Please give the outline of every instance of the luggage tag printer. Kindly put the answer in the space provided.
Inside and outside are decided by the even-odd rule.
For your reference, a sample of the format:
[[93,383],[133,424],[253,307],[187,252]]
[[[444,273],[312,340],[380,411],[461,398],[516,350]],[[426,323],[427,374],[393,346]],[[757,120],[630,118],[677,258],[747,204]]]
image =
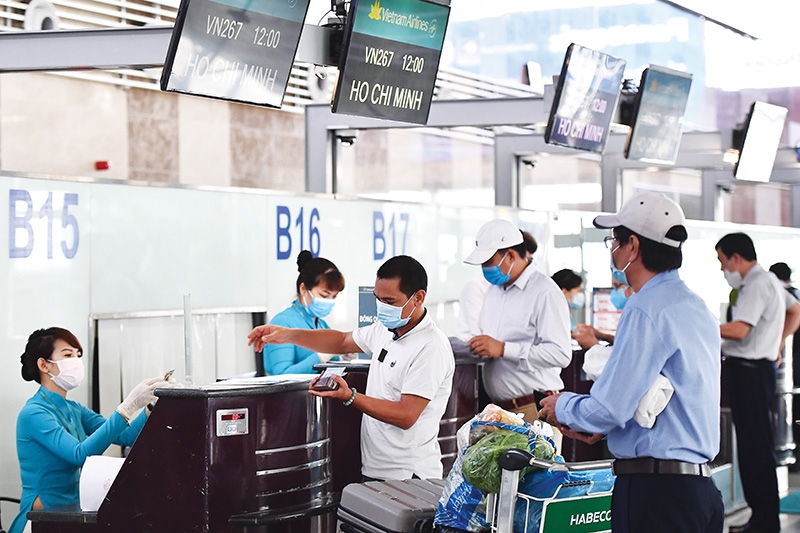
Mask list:
[[343,376],[345,375],[345,367],[328,367],[310,389],[317,391],[333,391],[339,389],[339,384],[335,381],[334,381],[332,376],[336,375]]

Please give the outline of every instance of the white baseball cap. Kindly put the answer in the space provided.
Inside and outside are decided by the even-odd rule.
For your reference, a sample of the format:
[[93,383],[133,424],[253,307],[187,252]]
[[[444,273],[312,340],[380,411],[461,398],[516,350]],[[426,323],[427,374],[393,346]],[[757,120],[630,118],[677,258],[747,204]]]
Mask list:
[[656,242],[679,248],[682,241],[671,239],[665,236],[673,226],[685,225],[685,217],[680,205],[661,193],[649,192],[639,192],[626,201],[617,214],[596,216],[593,222],[596,227],[607,229],[623,226],[640,235]]
[[512,222],[502,219],[495,219],[484,224],[477,233],[476,240],[476,247],[464,260],[465,263],[476,265],[480,265],[489,260],[498,250],[512,247],[518,245],[523,242],[522,232]]

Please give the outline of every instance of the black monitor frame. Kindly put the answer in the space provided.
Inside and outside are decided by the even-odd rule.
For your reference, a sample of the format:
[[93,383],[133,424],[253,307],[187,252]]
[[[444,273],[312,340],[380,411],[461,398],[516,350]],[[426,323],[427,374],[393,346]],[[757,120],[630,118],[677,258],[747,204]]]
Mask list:
[[[420,97],[422,103],[417,111],[424,110],[422,114],[416,114],[408,108],[395,112],[390,106],[381,109],[377,106],[354,106],[346,100],[346,96],[353,86],[348,87],[348,76],[354,76],[348,66],[356,68],[364,62],[363,53],[357,53],[354,49],[364,44],[364,39],[373,39],[378,34],[364,34],[355,31],[358,8],[360,4],[368,4],[374,9],[377,3],[373,0],[350,0],[339,59],[339,76],[331,101],[331,111],[337,113],[419,124],[423,125],[427,123],[436,83],[445,35],[450,17],[450,0],[414,0],[421,4],[430,4],[447,10],[443,20],[436,20],[436,25],[442,33],[442,47],[432,49],[426,54],[424,50],[418,52],[408,52],[415,47],[410,43],[399,43],[397,48],[392,45],[392,38],[388,36],[381,36],[385,43],[373,42],[371,47],[392,54],[391,63],[386,65],[386,73],[394,71],[401,65],[404,72],[416,72],[421,75],[424,67],[424,83],[414,83],[414,80],[398,80],[395,73],[385,78],[365,76],[365,71],[357,74],[362,81],[368,81],[373,87],[379,83],[397,90],[407,91],[406,94],[425,95]],[[359,33],[359,41],[353,45],[353,33]],[[436,66],[431,79],[429,72],[432,64]],[[413,62],[406,63],[406,58],[413,58]],[[362,65],[362,69],[369,66]]]
[[[236,0],[181,0],[166,56],[160,80],[160,90],[234,102],[280,109],[291,75],[291,69],[298,48],[304,22],[308,12],[310,0],[297,0],[290,8],[301,7],[303,17],[298,17],[300,26],[296,39],[290,40],[292,60],[286,72],[278,72],[275,63],[264,64],[257,59],[272,50],[286,52],[280,44],[286,37],[281,38],[281,27],[272,27],[272,21],[284,18],[274,12],[252,10],[236,6]],[[194,46],[199,50],[197,72],[216,62],[216,55],[226,48],[246,53],[243,59],[237,54],[225,55],[226,67],[221,77],[225,79],[238,77],[241,84],[262,82],[266,85],[272,80],[273,87],[277,84],[279,91],[272,91],[273,96],[279,94],[279,98],[270,99],[266,91],[261,101],[239,97],[235,94],[226,94],[220,89],[206,83],[193,87],[189,81],[179,83],[173,80],[173,69],[183,41],[193,39],[200,42]],[[193,30],[186,26],[190,15],[200,19],[207,13],[209,20],[205,31]],[[203,58],[208,60],[204,68],[199,52],[212,54]],[[219,19],[218,32],[212,24],[212,13],[215,19]],[[249,70],[246,60],[251,61]],[[271,78],[274,69],[276,78]]]
[[[624,150],[625,158],[653,163],[674,165],[676,161],[683,129],[683,121],[691,87],[692,74],[681,72],[651,64],[642,74],[638,92],[633,99],[631,116],[625,123],[631,127]],[[650,82],[656,82],[655,77],[661,77],[673,85],[664,94],[666,100],[674,96],[674,101],[664,103],[677,103],[677,107],[660,106],[648,101],[651,94],[656,92],[650,88]],[[657,119],[655,124],[642,124],[647,120]]]
[[[595,51],[573,43],[568,47],[556,87],[555,93],[544,136],[546,143],[602,154],[607,144],[610,133],[610,128],[619,98],[626,61],[601,52]],[[577,76],[575,72],[575,64],[582,65],[582,60],[591,60],[595,72],[588,87],[581,85],[586,83],[586,75]],[[565,111],[565,106],[570,108]]]

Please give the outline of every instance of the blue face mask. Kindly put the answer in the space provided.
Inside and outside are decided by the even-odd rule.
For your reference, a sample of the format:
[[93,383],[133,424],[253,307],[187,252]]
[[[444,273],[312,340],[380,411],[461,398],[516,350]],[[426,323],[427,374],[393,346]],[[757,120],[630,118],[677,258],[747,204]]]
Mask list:
[[619,283],[624,285],[631,286],[624,271],[630,266],[631,262],[630,261],[626,264],[624,268],[620,270],[615,266],[614,262],[613,253],[620,248],[619,246],[611,251],[610,265],[613,279]]
[[304,307],[310,315],[319,318],[323,318],[327,316],[331,313],[335,303],[334,299],[318,298],[312,294],[312,301],[310,305],[304,305]]
[[509,281],[511,269],[513,268],[513,261],[511,266],[509,269],[508,273],[503,273],[500,267],[508,252],[506,252],[501,260],[497,265],[490,267],[482,267],[483,276],[491,285],[504,285]]
[[617,288],[612,291],[610,296],[610,300],[613,306],[618,310],[622,310],[625,306],[627,302],[628,298],[625,294],[625,288]]
[[581,292],[574,295],[572,299],[568,302],[570,309],[575,310],[579,310],[583,308],[585,304],[585,296],[583,292]]
[[402,312],[405,306],[410,302],[412,298],[409,298],[405,304],[399,307],[386,304],[376,298],[377,312],[377,318],[386,328],[392,330],[400,328],[406,325],[410,321],[411,313],[407,318],[402,318]]

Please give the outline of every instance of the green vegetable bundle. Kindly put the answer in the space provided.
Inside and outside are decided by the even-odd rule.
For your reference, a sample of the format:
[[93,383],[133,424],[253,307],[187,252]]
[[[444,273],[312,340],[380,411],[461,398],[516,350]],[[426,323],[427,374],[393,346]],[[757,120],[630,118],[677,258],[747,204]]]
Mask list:
[[[499,429],[481,438],[478,442],[468,448],[463,459],[462,472],[466,481],[486,494],[499,492],[502,471],[497,461],[500,455],[511,447],[530,451],[528,435],[505,429]],[[536,457],[551,460],[555,452],[551,444],[542,438],[535,438],[534,448],[532,452]],[[525,474],[529,470],[524,470],[521,475]]]

